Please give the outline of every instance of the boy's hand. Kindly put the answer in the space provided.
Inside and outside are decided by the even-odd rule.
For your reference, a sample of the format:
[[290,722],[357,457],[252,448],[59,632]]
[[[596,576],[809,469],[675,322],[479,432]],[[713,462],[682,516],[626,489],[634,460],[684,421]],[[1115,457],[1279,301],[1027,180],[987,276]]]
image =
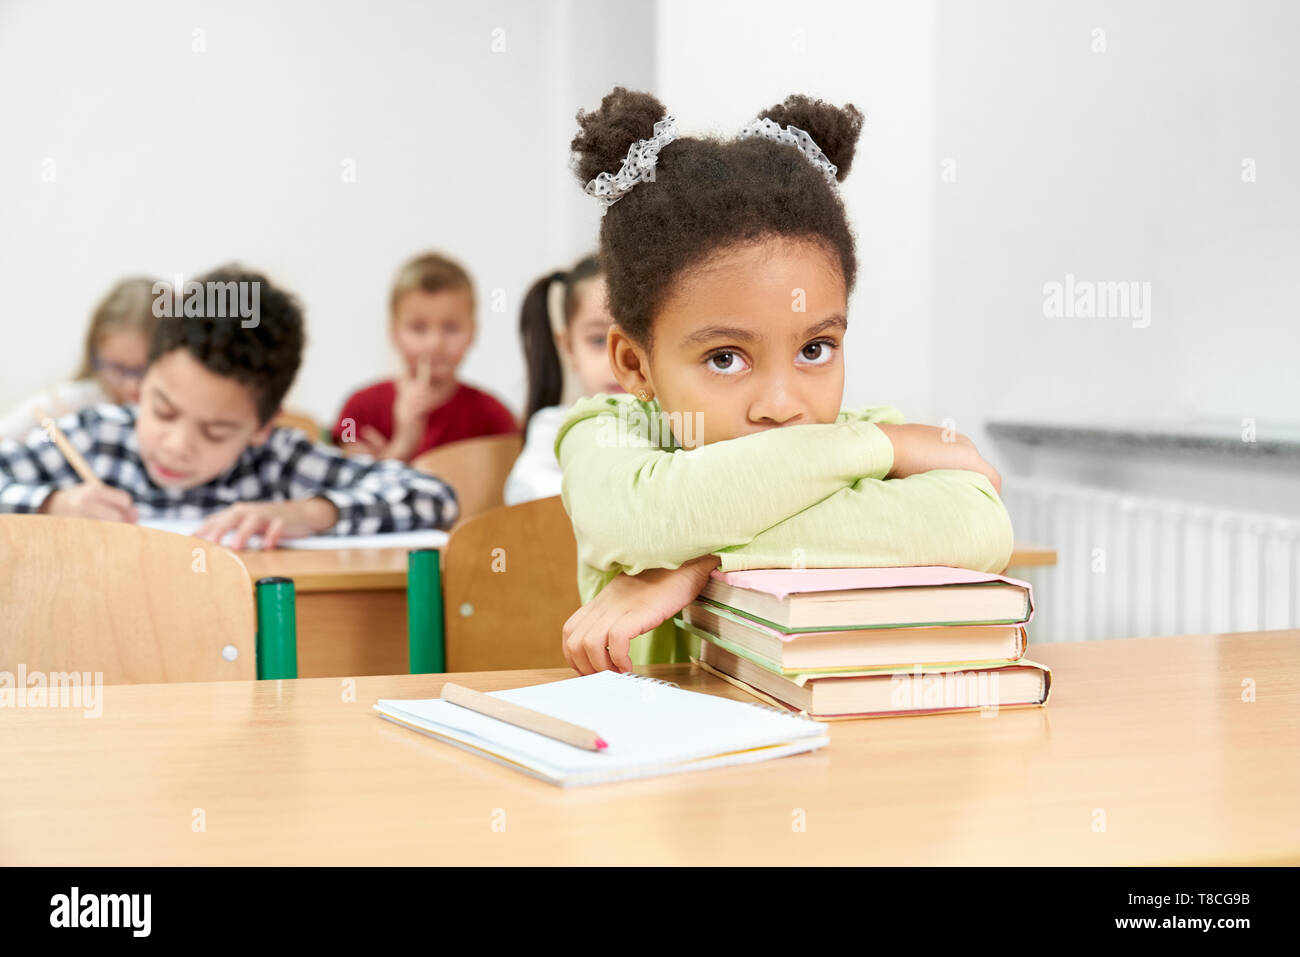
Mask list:
[[426,427],[428,414],[440,399],[440,392],[431,385],[431,362],[425,358],[417,362],[413,375],[396,380],[396,392],[393,408],[393,437],[386,450],[387,457],[406,458],[417,447]]
[[619,574],[590,601],[571,616],[563,627],[563,649],[567,661],[581,676],[604,670],[632,671],[632,664],[628,652],[631,639],[653,629],[666,621],[697,597],[712,571],[721,562],[716,555],[707,555],[682,564],[678,569],[649,569],[636,576]]
[[388,439],[374,426],[364,425],[361,430],[361,434],[355,442],[346,447],[347,452],[358,452],[366,454],[378,459],[384,457],[389,444]]
[[38,512],[45,514],[92,518],[133,523],[138,520],[138,512],[129,494],[124,490],[105,485],[93,484],[81,484],[49,493]]
[[996,492],[1000,495],[1000,475],[994,467],[980,456],[972,440],[960,433],[953,432],[945,439],[946,430],[939,427],[919,424],[878,424],[878,428],[889,438],[894,448],[894,466],[885,478],[900,478],[937,469],[964,469],[978,472],[988,477]]
[[193,535],[222,545],[224,536],[233,531],[235,535],[227,547],[242,550],[253,535],[261,535],[263,549],[272,549],[283,539],[307,536],[325,531],[334,525],[338,517],[337,508],[323,496],[309,499],[286,502],[254,502],[238,503],[208,517]]

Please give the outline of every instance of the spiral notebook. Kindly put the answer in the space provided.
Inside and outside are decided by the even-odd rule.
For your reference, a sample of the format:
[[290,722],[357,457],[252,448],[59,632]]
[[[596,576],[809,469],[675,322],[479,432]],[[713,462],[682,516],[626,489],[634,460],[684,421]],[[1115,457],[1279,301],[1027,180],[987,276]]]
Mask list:
[[580,786],[749,763],[810,751],[830,743],[826,725],[761,704],[733,700],[691,691],[642,675],[601,672],[591,675],[490,694],[599,732],[609,746],[598,752],[588,751],[435,698],[415,700],[380,699],[374,706],[380,716],[558,786]]

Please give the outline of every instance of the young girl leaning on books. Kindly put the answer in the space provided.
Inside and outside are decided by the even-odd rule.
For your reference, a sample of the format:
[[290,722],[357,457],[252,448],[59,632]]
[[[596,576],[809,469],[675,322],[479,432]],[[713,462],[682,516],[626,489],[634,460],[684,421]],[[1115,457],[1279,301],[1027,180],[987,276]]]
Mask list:
[[562,497],[578,543],[581,608],[564,624],[563,645],[567,661],[581,674],[686,659],[697,653],[698,641],[670,620],[697,596],[713,569],[950,565],[999,573],[1013,549],[1011,522],[999,497],[1000,476],[967,438],[927,425],[908,425],[892,406],[842,411],[847,304],[856,273],[854,241],[836,185],[849,171],[862,121],[860,111],[796,95],[764,111],[732,139],[681,137],[657,98],[616,87],[594,112],[578,114],[580,129],[572,144],[578,178],[606,209],[599,234],[613,324],[608,339],[609,364],[626,395],[599,394],[577,402],[559,429],[555,449],[564,474]]

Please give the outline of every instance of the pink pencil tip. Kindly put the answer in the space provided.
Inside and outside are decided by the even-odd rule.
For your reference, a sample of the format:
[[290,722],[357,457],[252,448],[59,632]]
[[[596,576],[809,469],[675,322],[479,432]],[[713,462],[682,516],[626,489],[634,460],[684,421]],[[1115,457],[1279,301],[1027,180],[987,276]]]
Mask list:
[[597,749],[603,749],[608,747],[607,742],[601,738],[598,737],[596,740],[596,745]]

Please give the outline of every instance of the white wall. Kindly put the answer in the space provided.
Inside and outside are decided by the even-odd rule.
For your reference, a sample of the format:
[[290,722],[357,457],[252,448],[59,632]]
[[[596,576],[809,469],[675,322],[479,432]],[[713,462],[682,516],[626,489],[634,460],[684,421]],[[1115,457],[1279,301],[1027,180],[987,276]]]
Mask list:
[[[953,420],[995,458],[982,426],[990,418],[1137,424],[1213,423],[1233,432],[1243,417],[1256,418],[1261,438],[1300,418],[1300,345],[1295,302],[1300,289],[1300,177],[1300,85],[1296,81],[1300,10],[1281,0],[1263,0],[1240,9],[1222,2],[1120,4],[942,0],[919,4],[660,1],[656,49],[658,92],[684,126],[730,132],[761,106],[796,90],[859,104],[867,114],[857,165],[842,188],[859,241],[862,276],[851,309],[846,404],[890,402],[915,421]],[[1142,330],[1123,320],[1045,319],[1042,286],[1069,273],[1088,280],[1150,282],[1152,322]],[[1242,183],[1242,159],[1256,160],[1257,182]],[[1096,27],[1105,30],[1105,53],[1091,53]]]
[[858,239],[859,278],[851,304],[845,347],[847,406],[896,404],[911,422],[930,419],[930,269],[932,3],[846,3],[763,0],[701,3],[690,0],[660,0],[655,44],[657,93],[683,130],[731,135],[763,108],[797,91],[838,103],[854,102],[867,115],[853,168],[840,188]]
[[[1134,4],[930,0],[906,4],[715,0],[379,3],[10,2],[0,5],[0,281],[8,318],[0,360],[0,405],[68,374],[92,303],[122,273],[192,274],[235,257],[266,270],[306,300],[312,344],[291,403],[329,420],[347,391],[392,369],[385,333],[386,286],[399,261],[421,248],[441,247],[463,258],[481,285],[480,336],[463,374],[521,408],[524,378],[516,325],[519,297],[533,277],[592,248],[599,215],[566,168],[574,115],[617,83],[655,90],[686,130],[734,131],[761,107],[796,91],[857,103],[868,114],[854,169],[842,188],[859,239],[860,279],[851,307],[846,404],[895,403],[914,422],[952,418],[984,447],[982,423],[991,418],[1132,422],[1255,417],[1264,439],[1273,420],[1300,418],[1295,301],[1300,270],[1300,93],[1295,64],[1300,13],[1284,0]],[[1083,279],[1150,281],[1152,324],[1043,317],[1042,285],[1071,273]],[[1242,158],[1256,159],[1258,182],[1241,182]],[[343,159],[356,160],[357,183],[341,182]],[[506,52],[490,52],[493,29],[505,29]],[[1090,52],[1096,27],[1106,30],[1106,52]],[[206,53],[191,52],[194,29],[205,30]],[[505,311],[491,312],[492,289],[505,290]],[[56,162],[57,181],[42,182],[45,159]],[[945,159],[955,161],[956,182],[941,179]]]
[[[1214,422],[1236,432],[1243,417],[1257,419],[1261,441],[1280,420],[1300,420],[1300,333],[1296,324],[1300,287],[1300,93],[1296,59],[1300,46],[1300,7],[1285,0],[1112,3],[963,2],[940,0],[936,9],[934,63],[934,251],[931,361],[934,404],[940,415],[1091,423]],[[1150,282],[1151,325],[1140,329],[1124,319],[1047,319],[1043,313],[1043,285],[1069,273],[1081,279]],[[939,164],[947,157],[956,161],[956,182],[941,182]],[[1244,158],[1256,160],[1257,182],[1242,182]],[[1104,30],[1105,52],[1092,52],[1095,28]]]
[[[575,131],[574,113],[616,83],[643,87],[652,83],[652,6],[635,1],[557,0],[550,2],[271,2],[197,3],[64,1],[0,3],[0,283],[7,318],[0,362],[0,406],[71,374],[89,312],[102,292],[124,273],[192,276],[233,258],[264,270],[306,303],[310,341],[306,361],[288,403],[331,422],[348,391],[391,372],[395,361],[386,338],[386,288],[399,262],[416,252],[435,247],[459,257],[475,276],[480,292],[479,338],[462,368],[463,378],[486,387],[521,412],[525,386],[517,326],[519,299],[535,275],[569,263],[592,246],[599,214],[568,171],[567,143]],[[356,182],[343,182],[343,162],[355,161]],[[493,289],[504,290],[504,311],[491,310]],[[490,50],[497,29],[504,30],[505,52]],[[43,181],[47,158],[54,162],[55,182]],[[195,30],[201,30],[205,52],[194,52]]]

